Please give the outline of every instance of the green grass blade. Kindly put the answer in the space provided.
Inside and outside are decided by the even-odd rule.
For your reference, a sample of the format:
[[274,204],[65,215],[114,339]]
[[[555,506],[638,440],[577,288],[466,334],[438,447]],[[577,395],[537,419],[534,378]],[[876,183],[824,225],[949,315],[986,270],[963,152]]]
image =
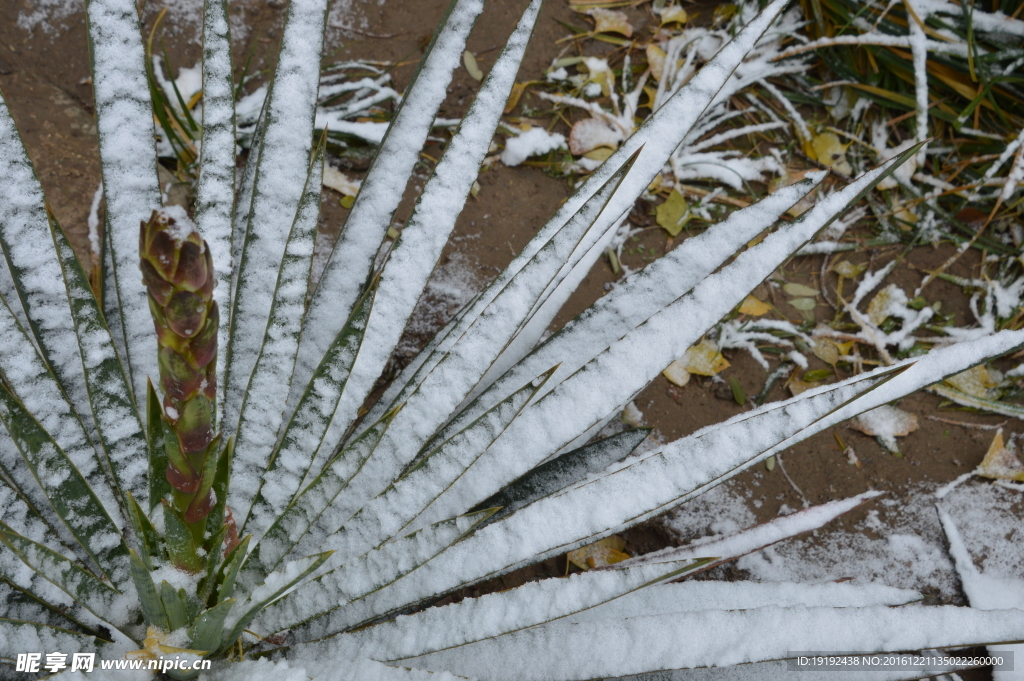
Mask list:
[[162,628],[166,631],[172,631],[156,586],[153,581],[150,570],[135,551],[129,550],[132,577],[146,621],[155,626]]

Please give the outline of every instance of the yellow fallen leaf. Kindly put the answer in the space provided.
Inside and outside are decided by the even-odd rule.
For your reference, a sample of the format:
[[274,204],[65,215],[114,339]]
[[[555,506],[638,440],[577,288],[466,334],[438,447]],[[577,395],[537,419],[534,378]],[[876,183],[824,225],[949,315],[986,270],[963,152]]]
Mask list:
[[518,83],[518,82],[513,85],[506,103],[503,113],[507,115],[512,112],[512,111],[518,103],[527,86],[527,83]]
[[625,541],[616,534],[568,553],[568,558],[571,563],[584,570],[611,565],[628,559],[632,556],[625,552]]
[[996,434],[983,461],[975,472],[979,475],[994,479],[1000,479],[1024,482],[1024,465],[1019,459],[1016,446],[1012,442],[1005,445],[1002,435],[1002,429],[999,429]]
[[802,311],[813,311],[817,304],[814,298],[806,297],[792,298],[788,301],[791,306]]
[[618,33],[626,37],[631,37],[633,34],[633,29],[629,22],[626,14],[620,11],[601,8],[594,8],[585,12],[595,20],[595,33]]
[[662,76],[665,62],[667,57],[667,53],[659,47],[653,43],[646,46],[646,55],[648,64],[651,70],[652,75],[656,81],[660,81]]
[[999,388],[1001,383],[1001,377],[994,375],[985,365],[979,365],[948,378],[944,382],[962,392],[981,399],[998,399],[1002,392]]
[[755,316],[760,316],[765,314],[771,310],[770,306],[752,295],[748,295],[741,304],[739,308],[739,313]]
[[687,201],[678,191],[673,190],[665,201],[656,208],[655,214],[657,224],[667,231],[671,237],[677,237],[691,217]]
[[918,420],[916,415],[890,405],[883,405],[853,418],[850,423],[851,427],[865,434],[876,437],[885,448],[895,455],[900,455],[896,437],[905,436],[918,429]]
[[848,175],[852,174],[852,168],[844,154],[851,143],[842,144],[838,136],[833,132],[828,131],[815,135],[804,143],[804,150],[807,155],[825,167],[834,168],[839,172]]
[[471,77],[478,81],[483,80],[484,74],[478,65],[475,56],[468,50],[464,50],[462,57],[464,66]]
[[811,348],[814,355],[828,364],[833,365],[837,363],[840,356],[840,352],[836,343],[826,338],[817,337],[812,339]]
[[672,5],[663,8],[660,12],[660,26],[670,23],[674,23],[685,24],[688,19],[688,15],[685,9],[677,5]]
[[688,349],[682,358],[673,362],[662,372],[667,379],[679,386],[684,386],[689,380],[691,374],[706,376],[714,376],[730,366],[728,360],[723,356],[714,342],[706,340]]
[[584,157],[593,160],[605,161],[614,153],[614,150],[608,147],[599,147],[583,154]]

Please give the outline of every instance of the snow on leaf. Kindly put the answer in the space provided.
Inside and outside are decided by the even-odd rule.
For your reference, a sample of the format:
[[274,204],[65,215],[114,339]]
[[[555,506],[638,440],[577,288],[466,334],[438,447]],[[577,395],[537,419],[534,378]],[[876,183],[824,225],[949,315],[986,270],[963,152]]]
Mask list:
[[532,127],[531,129],[506,140],[505,147],[500,157],[503,164],[510,167],[518,166],[524,162],[527,158],[546,154],[554,150],[566,148],[566,141],[564,136],[558,133],[549,133],[541,127]]
[[876,437],[885,448],[892,453],[899,456],[900,452],[896,438],[910,434],[918,429],[918,420],[916,415],[889,405],[882,405],[870,411],[864,412],[851,421],[851,427],[865,434]]

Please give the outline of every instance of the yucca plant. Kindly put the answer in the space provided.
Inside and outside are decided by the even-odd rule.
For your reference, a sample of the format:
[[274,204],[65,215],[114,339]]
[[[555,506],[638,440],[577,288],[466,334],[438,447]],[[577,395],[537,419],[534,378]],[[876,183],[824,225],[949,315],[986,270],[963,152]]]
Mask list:
[[95,292],[47,206],[6,106],[0,104],[1,418],[0,533],[0,657],[33,671],[31,654],[42,655],[40,673],[71,672],[73,653],[95,653],[102,660],[160,658],[175,679],[196,676],[191,662],[208,657],[216,663],[206,678],[282,678],[285,668],[318,679],[420,678],[402,667],[497,679],[580,679],[785,658],[793,650],[897,650],[1018,639],[1024,631],[1024,612],[907,605],[917,594],[882,587],[841,584],[802,587],[696,582],[651,587],[819,525],[873,494],[802,512],[741,536],[432,608],[440,597],[611,535],[677,505],[806,436],[1024,344],[1024,332],[1002,332],[773,403],[643,454],[634,454],[644,430],[592,442],[606,421],[789,256],[897,165],[903,156],[853,181],[792,222],[778,222],[783,213],[822,181],[820,173],[765,198],[641,270],[543,343],[539,341],[561,305],[605,248],[618,223],[787,2],[774,0],[578,188],[511,264],[444,327],[372,405],[367,403],[449,235],[491,141],[541,4],[531,0],[394,244],[379,258],[388,228],[482,1],[453,0],[381,145],[323,275],[307,297],[325,151],[312,131],[326,0],[291,0],[270,95],[239,188],[234,177],[233,93],[225,2],[210,0],[205,7],[203,135],[195,214],[160,206],[149,95],[136,9],[131,0],[89,0],[88,13],[106,207],[103,292]]

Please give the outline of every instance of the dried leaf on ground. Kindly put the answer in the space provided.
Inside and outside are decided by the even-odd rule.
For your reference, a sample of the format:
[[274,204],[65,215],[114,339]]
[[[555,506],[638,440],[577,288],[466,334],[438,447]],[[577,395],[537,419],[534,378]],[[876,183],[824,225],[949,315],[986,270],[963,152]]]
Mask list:
[[1024,465],[1019,458],[1017,448],[1012,440],[1008,443],[1004,443],[1001,428],[996,434],[982,462],[976,470],[976,474],[990,478],[1024,482]]
[[995,400],[1001,396],[1000,386],[1002,377],[996,372],[990,370],[983,365],[979,365],[946,379],[945,383],[954,388],[971,396],[982,399]]
[[569,151],[576,156],[583,155],[599,147],[606,147],[612,150],[616,149],[623,138],[622,132],[614,128],[602,119],[596,118],[587,118],[575,123],[570,131],[569,140]]
[[354,197],[358,192],[361,185],[360,181],[355,179],[350,178],[340,171],[329,165],[325,165],[324,169],[322,182],[324,186],[339,192],[345,196],[350,196]]
[[876,326],[880,325],[885,319],[893,314],[894,310],[904,307],[908,300],[906,294],[901,288],[894,284],[890,284],[880,291],[869,303],[867,309],[867,315],[872,324]]
[[711,341],[706,340],[688,349],[682,358],[673,362],[663,371],[663,375],[671,382],[684,387],[689,380],[691,374],[706,376],[714,376],[730,366],[728,360],[723,356],[715,343]]
[[633,35],[633,29],[629,22],[626,13],[619,11],[600,8],[594,8],[585,12],[594,19],[595,23],[594,33],[618,33],[628,38]]
[[788,294],[793,296],[804,297],[808,296],[813,297],[818,295],[818,290],[798,283],[788,283],[783,286],[783,290]]
[[852,280],[859,276],[867,269],[867,265],[855,265],[847,260],[843,260],[831,268],[841,277]]
[[814,160],[826,167],[832,168],[845,175],[851,175],[853,171],[845,154],[851,143],[843,144],[835,133],[827,131],[814,136],[804,144],[804,152]]
[[851,427],[867,435],[874,436],[887,450],[896,455],[901,456],[896,438],[910,434],[918,429],[918,420],[916,415],[889,405],[883,405],[850,420]]
[[595,543],[582,547],[567,554],[570,562],[583,570],[608,566],[629,559],[630,555],[624,551],[626,543],[622,538],[616,535],[612,535]]
[[475,56],[468,50],[463,52],[462,58],[464,66],[471,77],[478,81],[483,79],[484,75],[477,63]]
[[689,206],[685,198],[677,191],[673,190],[665,202],[658,206],[656,210],[656,222],[673,237],[677,237],[691,217]]
[[752,295],[748,295],[741,304],[738,311],[742,314],[754,316],[762,316],[771,310],[771,306]]
[[670,23],[674,23],[685,24],[688,19],[688,15],[685,9],[677,5],[665,6],[659,13],[660,17],[660,26]]
[[651,74],[656,81],[660,81],[663,73],[665,63],[667,56],[666,52],[656,45],[652,43],[646,47],[646,55],[648,64],[651,70]]

